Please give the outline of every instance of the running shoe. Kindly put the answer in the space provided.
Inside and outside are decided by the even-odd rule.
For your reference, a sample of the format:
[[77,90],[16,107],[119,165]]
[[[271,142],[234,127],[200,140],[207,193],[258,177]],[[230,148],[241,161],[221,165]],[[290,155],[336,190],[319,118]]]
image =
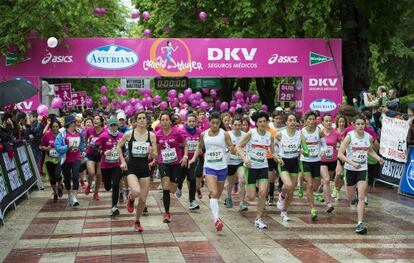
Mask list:
[[315,221],[316,220],[318,216],[318,212],[317,209],[313,208],[311,210],[311,217],[312,221]]
[[366,195],[365,200],[365,205],[368,206],[368,199]]
[[143,232],[144,229],[143,228],[141,225],[139,220],[138,220],[136,221],[135,221],[134,225],[136,233],[137,232]]
[[203,196],[202,195],[201,191],[199,190],[197,190],[197,197],[200,201],[201,200]]
[[239,211],[247,211],[248,209],[248,207],[244,204],[245,203],[241,201],[239,205]]
[[329,202],[326,206],[326,212],[329,213],[333,212],[334,210],[334,206],[330,203]]
[[274,206],[275,205],[274,202],[274,198],[275,197],[269,196],[268,201],[268,205],[270,206]]
[[124,192],[122,191],[120,191],[119,196],[119,201],[120,203],[124,203],[125,199],[124,201]]
[[352,206],[356,206],[358,203],[358,197],[356,196],[351,202],[351,204]]
[[281,217],[282,222],[287,222],[292,220],[288,217],[287,211],[282,211],[280,215]]
[[84,191],[85,195],[90,195],[88,194],[92,191],[91,190],[90,186],[87,186]]
[[362,235],[367,233],[367,229],[365,225],[363,223],[359,223],[356,227],[355,233],[356,232],[357,234],[361,234]]
[[189,209],[190,210],[196,210],[200,209],[200,207],[197,202],[198,201],[193,200],[195,201],[190,202]]
[[170,217],[170,213],[169,212],[165,212],[163,216],[163,222],[166,223],[170,223],[171,221]]
[[101,200],[100,199],[100,197],[98,193],[97,192],[93,194],[93,199],[97,201]]
[[119,215],[120,214],[119,209],[115,206],[111,208],[111,217],[114,217]]
[[285,198],[282,198],[282,194],[279,194],[279,197],[277,203],[277,207],[280,211],[281,210],[285,209]]
[[304,196],[303,188],[301,187],[299,187],[298,192],[298,197],[301,198]]
[[59,198],[61,198],[63,195],[63,186],[60,188],[58,188],[58,193],[57,193]]
[[73,201],[72,200],[73,198],[72,193],[69,193],[68,196],[68,206],[73,206]]
[[227,208],[233,208],[233,201],[232,197],[227,197],[225,201],[225,204]]
[[221,219],[217,219],[215,222],[215,226],[217,231],[221,231],[223,227],[223,223],[222,223]]
[[261,218],[259,218],[255,220],[255,224],[256,228],[263,229],[267,229],[267,226]]
[[75,206],[73,207],[78,206],[79,206],[79,203],[75,195],[72,195],[72,206]]
[[176,193],[175,194],[176,198],[180,198],[182,195],[182,190],[181,189],[177,189]]
[[315,195],[315,200],[319,203],[321,204],[325,202],[325,201],[322,195],[318,194]]
[[148,213],[148,208],[145,206],[143,210],[143,215],[148,215],[149,211]]
[[135,199],[131,199],[129,195],[128,197],[127,204],[127,210],[129,213],[133,213],[134,209],[134,205]]
[[335,187],[332,192],[331,197],[335,199],[339,199],[340,192],[339,191],[336,187]]
[[56,203],[57,203],[58,199],[58,194],[54,194],[53,197],[53,202]]

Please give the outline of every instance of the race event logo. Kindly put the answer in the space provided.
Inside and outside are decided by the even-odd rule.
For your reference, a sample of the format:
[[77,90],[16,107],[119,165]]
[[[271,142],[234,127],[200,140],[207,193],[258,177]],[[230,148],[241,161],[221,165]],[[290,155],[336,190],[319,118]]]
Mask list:
[[334,101],[327,99],[318,99],[311,102],[310,107],[312,110],[316,110],[320,112],[329,112],[335,110],[337,107],[336,103]]
[[408,167],[407,168],[407,174],[406,179],[408,186],[412,189],[410,190],[414,191],[414,160],[411,160],[411,161]]
[[273,65],[274,63],[283,64],[295,64],[299,63],[298,56],[281,56],[276,53],[269,58],[268,63],[269,65]]
[[203,66],[201,62],[196,61],[192,60],[191,52],[187,44],[181,39],[157,39],[152,45],[150,49],[150,59],[143,61],[143,69],[147,71],[153,69],[157,72],[162,76],[175,77],[185,76],[188,72],[192,72],[194,70],[203,70]]
[[241,48],[235,47],[237,48],[208,48],[208,61],[218,61],[213,63],[208,63],[208,68],[227,69],[235,68],[239,69],[248,68],[256,68],[258,67],[257,63],[253,62],[258,48]]
[[73,61],[73,56],[53,55],[49,52],[44,56],[44,57],[41,62],[44,66],[45,65],[49,63],[72,63]]
[[323,55],[312,52],[311,51],[309,55],[310,63],[309,65],[312,66],[327,62],[334,60],[332,59],[334,58]]
[[106,46],[99,47],[89,52],[86,58],[87,63],[95,68],[111,70],[116,70],[125,69],[135,65],[139,59],[138,55],[130,49],[122,46],[116,45],[108,45]]

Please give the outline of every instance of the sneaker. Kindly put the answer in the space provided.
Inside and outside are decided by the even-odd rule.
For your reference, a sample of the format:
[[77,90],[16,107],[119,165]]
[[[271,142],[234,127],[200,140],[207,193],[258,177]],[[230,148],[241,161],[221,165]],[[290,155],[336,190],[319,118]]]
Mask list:
[[175,194],[176,198],[180,198],[182,195],[182,190],[181,189],[177,189],[176,193]]
[[330,203],[328,203],[326,207],[326,212],[329,213],[333,212],[334,210],[334,206]]
[[163,191],[161,183],[158,187],[159,192],[161,192],[162,194]]
[[285,198],[282,198],[282,194],[279,194],[279,197],[277,203],[277,207],[279,210],[283,210],[285,207]]
[[239,205],[239,211],[247,211],[248,209],[248,207],[244,204],[245,203],[241,201]]
[[365,200],[365,205],[368,206],[368,199],[366,195]]
[[355,233],[356,232],[357,234],[361,234],[362,235],[367,233],[367,229],[365,225],[363,223],[359,223],[356,227]]
[[93,195],[93,199],[97,201],[101,200],[100,199],[100,197],[98,193],[94,193]]
[[356,206],[358,203],[358,198],[356,197],[351,201],[351,204],[352,206]]
[[311,217],[312,221],[315,221],[316,220],[318,216],[318,212],[317,209],[313,208],[311,210]]
[[148,208],[145,206],[143,210],[143,215],[148,215],[149,211],[148,213]]
[[200,209],[200,207],[196,201],[195,200],[191,202],[190,203],[189,210],[196,210]]
[[119,203],[124,203],[125,199],[124,201],[124,194],[122,190],[119,194]]
[[226,203],[225,203],[227,208],[233,208],[233,201],[232,197],[228,197],[227,199],[226,197]]
[[53,197],[53,202],[56,203],[57,203],[58,199],[58,194],[54,194]]
[[135,199],[131,199],[129,195],[128,197],[127,204],[127,210],[129,213],[133,213],[134,209],[134,207]]
[[76,196],[73,195],[72,198],[72,206],[75,206],[73,207],[78,206],[79,206],[79,203],[76,197]]
[[270,206],[274,206],[275,205],[274,202],[274,198],[275,197],[269,196],[268,201],[268,205]]
[[200,201],[201,200],[203,196],[202,195],[201,191],[199,190],[197,190],[197,197]]
[[331,195],[332,198],[337,199],[339,198],[339,190],[336,188],[334,188]]
[[63,188],[58,188],[58,193],[57,193],[59,198],[61,198],[63,195]]
[[143,228],[141,225],[139,220],[138,220],[136,221],[135,221],[134,225],[136,233],[137,232],[143,232],[144,229]]
[[288,217],[287,211],[282,211],[280,215],[281,217],[282,222],[287,222],[292,220]]
[[301,187],[299,187],[298,192],[298,197],[301,198],[304,196],[303,188]]
[[215,222],[215,226],[217,231],[221,231],[223,227],[223,223],[222,223],[221,219],[217,219]]
[[114,217],[119,215],[120,214],[119,209],[115,206],[111,208],[111,217]]
[[165,212],[163,216],[163,222],[166,223],[170,223],[171,221],[170,217],[170,213],[169,212]]
[[68,196],[68,206],[73,206],[73,200],[72,202],[73,198],[72,193],[69,193]]
[[255,220],[255,224],[256,228],[263,229],[267,229],[267,225],[265,224],[261,218],[259,218]]
[[88,185],[85,189],[84,193],[86,194],[84,195],[89,195],[89,194],[91,191],[90,185],[89,187]]
[[315,196],[315,200],[320,203],[324,203],[325,201],[322,195],[318,194],[316,195]]

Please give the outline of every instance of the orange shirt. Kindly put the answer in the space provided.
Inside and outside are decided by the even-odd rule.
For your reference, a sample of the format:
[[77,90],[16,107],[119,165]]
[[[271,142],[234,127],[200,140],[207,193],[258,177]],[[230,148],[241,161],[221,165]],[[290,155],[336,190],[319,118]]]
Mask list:
[[[268,131],[270,132],[271,136],[274,139],[275,138],[277,134],[277,130],[273,128],[269,128]],[[273,159],[273,156],[271,152],[269,150],[267,153],[267,159]]]

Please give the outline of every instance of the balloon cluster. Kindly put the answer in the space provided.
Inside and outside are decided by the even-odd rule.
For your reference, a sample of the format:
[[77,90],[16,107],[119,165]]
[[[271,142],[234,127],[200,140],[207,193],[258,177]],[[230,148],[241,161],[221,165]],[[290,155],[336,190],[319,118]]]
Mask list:
[[93,11],[93,13],[99,16],[104,16],[106,12],[105,8],[101,8],[97,7],[99,8],[94,8]]

